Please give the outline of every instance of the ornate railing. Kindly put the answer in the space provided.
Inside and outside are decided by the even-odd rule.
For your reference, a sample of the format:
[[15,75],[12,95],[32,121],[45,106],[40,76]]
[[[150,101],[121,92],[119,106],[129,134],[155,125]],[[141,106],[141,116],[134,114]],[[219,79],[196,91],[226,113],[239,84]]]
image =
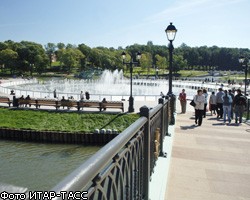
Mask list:
[[[168,135],[168,118],[169,101],[167,100],[159,99],[159,103],[155,108],[151,109],[145,106],[140,108],[140,113],[141,117],[134,123],[112,140],[86,161],[56,186],[51,190],[56,192],[57,194],[54,199],[62,199],[73,191],[87,199],[121,200],[124,199],[148,199],[148,195],[150,178],[157,160],[158,156],[163,156],[165,155],[162,149],[162,144],[165,136]],[[66,196],[61,195],[62,193]]]

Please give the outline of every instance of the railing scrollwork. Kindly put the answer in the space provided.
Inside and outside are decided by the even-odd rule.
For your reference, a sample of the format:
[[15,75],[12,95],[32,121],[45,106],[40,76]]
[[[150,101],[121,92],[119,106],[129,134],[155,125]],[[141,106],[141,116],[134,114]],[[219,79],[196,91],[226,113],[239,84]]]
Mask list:
[[[132,200],[148,200],[149,196],[148,192],[149,188],[150,177],[153,172],[154,167],[159,156],[161,156],[163,140],[167,132],[168,122],[167,117],[169,100],[161,100],[161,103],[151,110],[145,106],[140,109],[140,113],[141,117],[134,123],[102,148],[56,186],[52,190],[58,193],[61,191],[85,191],[89,192],[84,196],[90,200]],[[60,197],[55,197],[54,200],[61,199]]]

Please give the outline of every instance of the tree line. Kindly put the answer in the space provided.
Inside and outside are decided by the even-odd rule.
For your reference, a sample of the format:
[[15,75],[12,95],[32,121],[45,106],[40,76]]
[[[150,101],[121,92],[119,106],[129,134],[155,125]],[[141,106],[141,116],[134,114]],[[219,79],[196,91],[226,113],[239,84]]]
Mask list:
[[[126,70],[126,67],[122,63],[121,55],[124,50],[127,54],[127,60],[135,60],[137,52],[141,52],[142,56],[140,62],[141,70],[148,71],[152,68],[167,71],[169,67],[168,58],[169,57],[168,48],[166,45],[154,45],[152,41],[148,41],[146,45],[135,44],[122,48],[123,47],[114,48],[98,47],[92,48],[84,44],[75,45],[60,43],[57,44],[49,43],[44,46],[35,42],[27,41],[16,42],[9,40],[0,43],[0,62],[1,72],[8,71],[12,74],[17,74],[30,73],[31,76],[34,73],[41,74],[46,72],[53,71],[72,73],[83,71],[90,68],[97,67],[103,69],[111,69],[109,70],[121,69]],[[243,55],[247,57],[250,55],[250,49],[234,48],[227,48],[214,46],[210,47],[205,46],[197,47],[190,47],[183,43],[181,46],[174,49],[173,60],[173,68],[175,73],[181,70],[241,70],[238,60],[239,56]],[[51,64],[56,60],[58,65]]]

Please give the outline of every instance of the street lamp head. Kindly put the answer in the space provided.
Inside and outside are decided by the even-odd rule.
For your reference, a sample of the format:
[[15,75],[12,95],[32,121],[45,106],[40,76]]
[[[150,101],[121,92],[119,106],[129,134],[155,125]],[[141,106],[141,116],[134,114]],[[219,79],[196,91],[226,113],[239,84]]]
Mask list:
[[121,55],[123,60],[125,60],[126,56],[126,53],[123,51]]
[[172,25],[172,21],[168,27],[167,27],[165,31],[168,39],[169,41],[173,41],[175,38],[175,37],[177,30],[173,24]]
[[242,64],[244,63],[245,59],[245,57],[244,56],[240,56],[239,59],[239,63]]
[[140,60],[141,58],[141,53],[139,52],[138,51],[136,56],[137,60]]

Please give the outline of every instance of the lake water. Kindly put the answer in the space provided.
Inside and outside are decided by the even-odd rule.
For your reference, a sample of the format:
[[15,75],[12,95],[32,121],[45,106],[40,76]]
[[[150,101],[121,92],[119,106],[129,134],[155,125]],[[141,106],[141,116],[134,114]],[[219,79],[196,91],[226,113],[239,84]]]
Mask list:
[[27,189],[35,191],[40,190],[49,190],[62,180],[66,176],[70,173],[75,169],[88,158],[101,148],[100,146],[73,145],[57,144],[31,143],[11,141],[0,140],[0,182],[4,183],[29,188]]

